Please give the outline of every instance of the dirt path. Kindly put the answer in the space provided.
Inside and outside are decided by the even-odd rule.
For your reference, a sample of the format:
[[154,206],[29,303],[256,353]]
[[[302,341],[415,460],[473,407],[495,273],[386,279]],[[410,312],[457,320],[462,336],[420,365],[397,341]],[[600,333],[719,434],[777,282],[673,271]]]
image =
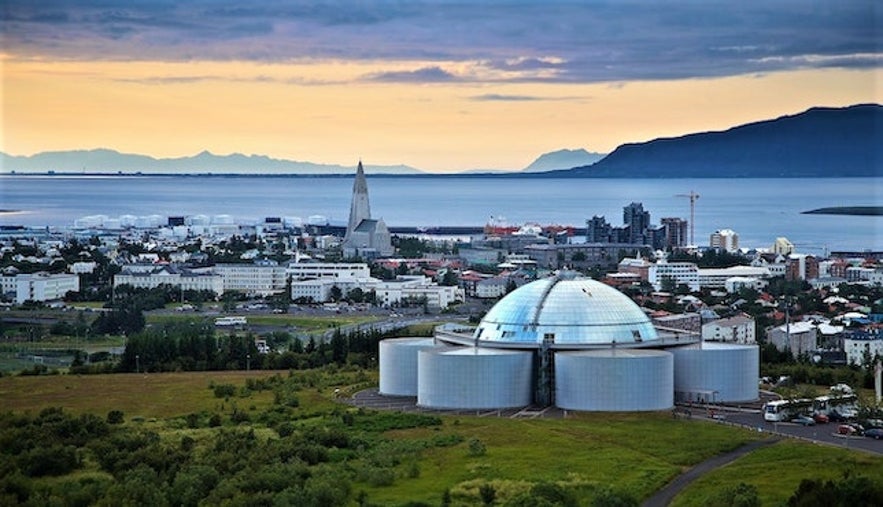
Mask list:
[[642,507],[663,507],[669,505],[673,498],[692,482],[703,475],[709,472],[726,465],[740,457],[764,446],[778,442],[781,438],[771,438],[764,440],[754,441],[728,453],[716,456],[700,463],[679,476],[643,503]]

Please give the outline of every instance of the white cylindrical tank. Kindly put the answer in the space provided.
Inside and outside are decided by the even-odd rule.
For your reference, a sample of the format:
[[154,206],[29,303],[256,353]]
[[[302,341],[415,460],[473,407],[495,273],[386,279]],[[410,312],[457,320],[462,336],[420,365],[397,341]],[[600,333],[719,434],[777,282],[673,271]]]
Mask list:
[[417,356],[419,351],[435,347],[433,338],[399,338],[382,340],[379,345],[379,392],[384,395],[399,396],[417,396]]
[[736,402],[756,400],[759,395],[758,389],[759,367],[759,348],[755,345],[748,345],[712,342],[703,343],[669,350],[674,354],[675,372],[675,389],[681,398],[692,400],[700,399],[721,402]]
[[674,405],[673,372],[674,366],[672,354],[657,350],[623,349],[603,349],[555,353],[555,403],[558,407],[569,410],[592,411],[648,411],[669,409]]
[[533,353],[525,351],[464,347],[436,350],[423,350],[418,353],[418,381],[417,406],[442,409],[493,409],[528,406],[532,400],[532,375]]

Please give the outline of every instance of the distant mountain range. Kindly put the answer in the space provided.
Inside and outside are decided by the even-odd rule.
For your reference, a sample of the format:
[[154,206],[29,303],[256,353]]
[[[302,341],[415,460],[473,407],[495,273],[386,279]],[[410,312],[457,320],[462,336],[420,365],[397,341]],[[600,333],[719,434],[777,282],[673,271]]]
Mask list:
[[543,154],[528,166],[521,171],[524,172],[543,172],[552,170],[565,169],[581,166],[585,166],[593,164],[604,158],[607,154],[589,152],[584,149],[564,149]]
[[[846,177],[879,176],[883,173],[883,105],[864,104],[841,108],[813,108],[799,114],[737,126],[725,131],[697,133],[683,136],[622,145],[606,156],[581,149],[557,151],[543,154],[522,171],[469,171],[455,176],[655,178],[763,177]],[[12,156],[0,152],[0,173],[86,173],[309,175],[353,174],[355,167],[275,159],[266,156],[234,154],[221,156],[204,151],[191,157],[157,159],[146,155],[125,154],[105,149],[37,153],[31,156]],[[398,165],[394,166],[364,166],[371,175],[428,175],[413,167]]]
[[[106,149],[44,152],[29,156],[11,156],[0,152],[0,171],[22,173],[44,173],[51,171],[58,173],[119,173],[166,174],[252,174],[285,175],[297,174],[310,175],[353,174],[356,167],[275,159],[261,155],[244,155],[236,153],[223,156],[204,151],[194,156],[177,158],[155,158],[143,155],[121,153]],[[422,174],[419,170],[404,165],[390,166],[379,166],[365,165],[366,171],[373,174],[390,174],[407,175]]]
[[708,132],[622,145],[597,163],[562,171],[546,172],[543,176],[566,177],[690,178],[721,177],[845,177],[880,176],[883,172],[883,106],[876,104],[864,104],[841,108],[813,108],[799,114],[743,125],[719,132]]

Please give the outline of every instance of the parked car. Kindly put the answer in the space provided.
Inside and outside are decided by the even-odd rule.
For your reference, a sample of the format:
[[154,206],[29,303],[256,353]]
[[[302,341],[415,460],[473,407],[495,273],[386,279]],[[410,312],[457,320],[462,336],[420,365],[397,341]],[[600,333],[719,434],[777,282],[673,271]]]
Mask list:
[[837,429],[837,433],[843,435],[853,435],[855,432],[855,427],[854,429],[851,425],[845,424],[840,424]]
[[847,418],[839,412],[835,410],[831,410],[828,415],[829,421],[832,422],[846,422]]
[[811,426],[816,424],[813,418],[806,415],[799,415],[799,416],[792,418],[790,422],[798,424],[805,426]]
[[883,439],[883,428],[871,428],[873,429],[866,430],[864,434],[867,437],[873,438],[877,440]]
[[816,423],[820,424],[824,424],[829,422],[829,417],[826,415],[822,413],[817,413],[813,415],[813,419]]
[[872,428],[883,428],[883,419],[866,419],[860,423],[867,428],[871,429]]
[[852,435],[862,435],[864,432],[864,428],[857,424],[841,424],[837,430],[839,434],[851,436]]

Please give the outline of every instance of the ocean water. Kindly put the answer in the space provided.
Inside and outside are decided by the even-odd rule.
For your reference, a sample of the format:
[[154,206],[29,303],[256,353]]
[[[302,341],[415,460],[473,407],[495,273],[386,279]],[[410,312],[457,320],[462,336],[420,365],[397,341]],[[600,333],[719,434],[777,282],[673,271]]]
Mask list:
[[[695,243],[706,246],[713,231],[727,227],[738,232],[741,246],[769,247],[778,236],[786,236],[805,253],[840,250],[883,250],[883,217],[807,215],[800,212],[822,207],[883,205],[883,178],[781,179],[552,179],[428,177],[369,177],[368,182],[372,216],[383,218],[389,226],[483,225],[491,219],[515,225],[527,222],[581,226],[594,215],[604,215],[612,225],[622,225],[622,208],[632,202],[642,202],[655,224],[663,217],[689,218],[689,199],[677,195],[696,191],[700,196],[696,205]],[[351,177],[166,177],[10,176],[0,176],[0,209],[17,211],[0,214],[0,225],[71,226],[76,218],[91,215],[211,215],[226,214],[240,220],[261,219],[268,216],[301,217],[321,216],[334,223],[346,223],[352,186]]]

